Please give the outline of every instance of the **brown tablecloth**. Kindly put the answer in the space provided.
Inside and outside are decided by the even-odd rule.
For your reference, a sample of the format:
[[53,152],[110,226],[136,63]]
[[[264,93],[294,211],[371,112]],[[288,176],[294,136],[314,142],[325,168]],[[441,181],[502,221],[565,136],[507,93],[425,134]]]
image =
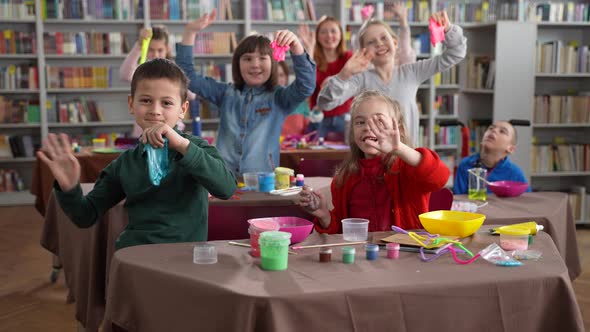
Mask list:
[[[111,209],[92,227],[84,229],[79,228],[72,223],[59,206],[53,194],[50,194],[41,241],[42,246],[60,258],[69,291],[69,300],[75,300],[76,318],[88,331],[97,331],[102,321],[104,315],[106,288],[106,281],[116,238],[126,225],[128,218],[122,202]],[[238,196],[240,200],[228,200],[210,199],[209,210],[209,239],[242,239],[248,237],[246,219],[269,216],[299,216],[309,219],[310,217],[293,203],[294,196],[276,196],[260,193],[248,192]],[[329,196],[329,186],[332,178],[308,177],[306,183]],[[83,193],[88,193],[92,188],[94,183],[82,184]]]
[[349,150],[337,150],[327,149],[323,150],[301,149],[294,150],[281,150],[280,161],[280,166],[289,168],[293,169],[298,173],[298,166],[301,159],[310,159],[333,160],[342,160],[349,154]]
[[[572,280],[578,277],[581,272],[581,266],[578,249],[575,224],[569,203],[567,194],[559,192],[533,192],[524,194],[518,197],[506,198],[501,198],[494,195],[488,195],[488,204],[477,211],[486,214],[485,224],[509,224],[530,221],[535,221],[539,224],[544,226],[544,231],[550,235],[558,250],[565,262]],[[455,196],[455,200],[467,200],[466,195]]]
[[[365,261],[362,246],[357,246],[356,263],[349,266],[341,263],[339,247],[334,249],[331,263],[318,263],[318,249],[308,249],[295,256],[290,254],[288,271],[270,272],[261,270],[258,259],[250,257],[246,248],[231,246],[224,242],[216,242],[219,262],[212,265],[197,265],[192,263],[192,243],[151,245],[131,247],[116,251],[111,267],[105,322],[111,321],[131,332],[190,331],[361,331],[504,331],[508,332],[535,331],[584,331],[583,322],[566,267],[549,236],[541,232],[530,249],[542,250],[543,258],[539,261],[530,261],[519,267],[498,267],[481,259],[470,265],[456,265],[448,255],[428,263],[421,262],[417,254],[401,252],[399,260],[387,260],[382,250],[377,261]],[[467,247],[477,252],[498,237],[482,234],[465,241]],[[341,237],[312,234],[305,244],[343,242]]]

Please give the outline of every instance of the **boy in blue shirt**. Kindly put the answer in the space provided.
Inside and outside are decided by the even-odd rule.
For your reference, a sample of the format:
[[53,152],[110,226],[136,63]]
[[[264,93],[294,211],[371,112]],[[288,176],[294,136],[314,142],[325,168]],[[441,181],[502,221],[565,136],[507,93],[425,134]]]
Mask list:
[[[491,182],[505,180],[527,182],[527,180],[520,168],[510,160],[508,156],[515,151],[517,142],[517,134],[515,128],[509,123],[505,121],[498,121],[490,125],[484,134],[481,144],[480,152],[474,155],[464,158],[459,165],[455,177],[453,190],[455,194],[467,194],[468,190],[468,171],[470,168],[481,167],[487,170],[487,180]],[[527,191],[531,191],[530,186]]]
[[[62,133],[59,138],[52,133],[43,141],[43,149],[38,152],[39,158],[48,165],[56,180],[54,186],[57,200],[64,211],[76,225],[83,228],[92,226],[106,211],[124,199],[130,221],[117,240],[116,249],[141,244],[207,241],[208,203],[208,192],[217,197],[224,199],[231,197],[237,186],[236,179],[226,166],[216,149],[200,138],[183,133],[175,127],[178,120],[183,118],[188,108],[187,93],[188,80],[182,70],[171,61],[164,59],[154,59],[139,66],[132,77],[131,94],[128,98],[129,109],[143,132],[138,146],[123,153],[103,170],[92,191],[84,196],[79,184],[80,174],[80,164],[73,155],[69,137]],[[157,186],[152,184],[149,174],[147,143],[158,149],[164,147],[164,136],[168,141],[168,153],[169,171]]]

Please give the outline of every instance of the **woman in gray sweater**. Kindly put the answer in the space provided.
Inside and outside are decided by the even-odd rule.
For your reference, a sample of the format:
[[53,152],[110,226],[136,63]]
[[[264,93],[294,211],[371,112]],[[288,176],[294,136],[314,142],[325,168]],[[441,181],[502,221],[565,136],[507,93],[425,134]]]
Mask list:
[[[331,110],[365,90],[378,90],[400,103],[406,119],[406,126],[409,130],[409,136],[413,138],[414,143],[418,142],[419,134],[419,114],[416,102],[416,93],[421,83],[427,80],[436,73],[447,70],[461,61],[466,55],[466,40],[460,27],[450,23],[446,11],[435,13],[431,16],[440,26],[444,26],[445,36],[443,53],[429,59],[395,67],[395,57],[398,44],[398,38],[388,25],[378,20],[370,20],[362,27],[359,33],[360,50],[357,50],[338,74],[330,78],[318,97],[318,106],[325,110]],[[368,68],[370,64],[374,64],[372,68]]]

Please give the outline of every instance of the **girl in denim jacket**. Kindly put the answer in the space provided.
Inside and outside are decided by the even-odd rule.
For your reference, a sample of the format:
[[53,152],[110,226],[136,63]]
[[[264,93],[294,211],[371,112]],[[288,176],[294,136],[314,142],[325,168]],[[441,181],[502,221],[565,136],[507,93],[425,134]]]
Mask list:
[[296,35],[288,30],[275,31],[275,41],[278,46],[290,46],[291,57],[296,78],[290,85],[284,87],[277,85],[277,63],[273,58],[269,39],[260,35],[252,35],[245,38],[238,44],[232,59],[232,70],[233,84],[218,82],[211,78],[196,74],[193,65],[193,46],[197,32],[208,26],[215,18],[215,10],[188,24],[185,28],[182,39],[182,44],[177,44],[176,63],[184,70],[190,81],[189,89],[220,108],[218,136],[216,146],[230,169],[238,176],[246,172],[273,171],[272,166],[278,166],[280,154],[279,139],[284,119],[295,110],[297,106],[312,94],[315,88],[315,78],[316,66],[307,54]]

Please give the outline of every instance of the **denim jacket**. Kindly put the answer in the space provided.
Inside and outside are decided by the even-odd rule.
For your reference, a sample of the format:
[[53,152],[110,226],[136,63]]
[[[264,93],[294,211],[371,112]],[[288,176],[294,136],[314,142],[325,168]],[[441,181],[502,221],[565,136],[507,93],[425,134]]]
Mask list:
[[220,154],[234,174],[238,176],[246,172],[272,171],[272,166],[279,166],[280,155],[279,138],[284,121],[289,114],[294,112],[298,105],[311,95],[315,88],[316,65],[306,53],[291,56],[296,77],[295,81],[286,87],[276,86],[270,91],[262,87],[245,86],[242,90],[238,90],[234,85],[215,81],[214,79],[195,74],[193,60],[193,47],[184,45],[176,44],[176,63],[183,69],[190,81],[188,89],[218,106],[220,110],[219,128],[216,146]]

